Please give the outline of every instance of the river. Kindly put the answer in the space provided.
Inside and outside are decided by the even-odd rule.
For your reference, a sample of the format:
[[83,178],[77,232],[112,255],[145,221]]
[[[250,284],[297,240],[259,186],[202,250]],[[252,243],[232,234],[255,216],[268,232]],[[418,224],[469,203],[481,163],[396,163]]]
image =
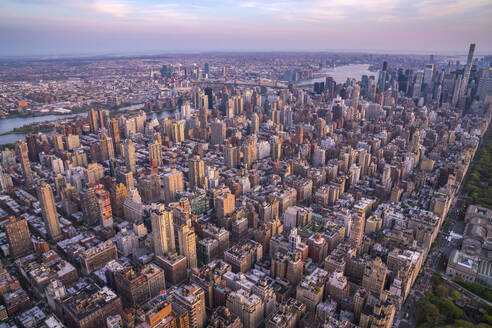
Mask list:
[[[364,74],[370,76],[372,75],[377,77],[378,72],[369,71],[369,64],[350,64],[327,69],[322,72],[322,76],[314,79],[301,81],[295,85],[298,86],[312,85],[316,82],[321,82],[326,80],[326,76],[332,76],[337,83],[344,83],[349,78],[353,78],[359,81]],[[53,121],[61,119],[73,117],[77,115],[86,115],[84,112],[79,114],[59,115],[47,115],[35,117],[19,118],[14,118],[0,119],[0,134],[11,131],[16,128],[32,123]],[[6,135],[0,136],[0,144],[12,143],[17,141],[20,138],[24,138],[25,134],[10,134]],[[143,108],[144,104],[137,104],[118,109],[118,111],[128,111]],[[168,117],[173,114],[165,111],[160,113],[152,113],[150,117],[160,119],[167,116]]]
[[369,64],[350,64],[333,68],[329,68],[325,70],[320,74],[323,76],[307,80],[301,81],[296,84],[296,86],[305,86],[314,84],[316,82],[322,82],[326,81],[326,76],[331,76],[338,83],[342,83],[346,82],[347,78],[351,78],[355,79],[360,82],[362,75],[373,76],[377,78],[378,72],[374,72],[369,70]]
[[[78,115],[84,116],[88,115],[85,113],[81,113],[77,114],[59,115],[53,114],[33,117],[19,118],[10,118],[0,119],[0,134],[2,134],[11,131],[15,128],[17,128],[33,123],[45,122],[49,122],[74,117]],[[19,139],[23,139],[25,136],[25,134],[8,134],[0,136],[0,145],[3,144],[14,143]],[[174,115],[170,112],[164,111],[159,113],[154,113],[148,114],[148,117],[160,119],[166,117]],[[137,109],[143,108],[144,104],[138,104],[120,108],[118,111],[129,111]]]

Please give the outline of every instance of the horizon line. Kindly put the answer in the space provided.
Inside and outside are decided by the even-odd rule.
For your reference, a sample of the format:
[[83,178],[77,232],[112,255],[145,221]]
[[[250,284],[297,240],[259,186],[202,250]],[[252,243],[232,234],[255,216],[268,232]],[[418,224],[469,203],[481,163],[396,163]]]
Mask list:
[[[94,58],[129,57],[150,57],[172,55],[181,55],[232,54],[275,53],[292,54],[301,53],[324,54],[324,53],[331,54],[341,53],[352,54],[363,54],[390,55],[394,56],[399,55],[413,55],[424,56],[428,55],[449,56],[467,56],[467,50],[432,51],[426,50],[398,50],[376,49],[345,49],[308,50],[297,49],[271,50],[264,49],[262,50],[229,50],[225,49],[221,50],[153,50],[127,51],[117,51],[113,52],[109,51],[91,52],[84,53],[80,52],[72,53],[67,52],[30,54],[0,54],[0,59],[16,59],[20,60],[25,59],[70,59],[83,58],[87,59]],[[492,55],[492,50],[488,51],[478,51],[475,55],[485,56]]]

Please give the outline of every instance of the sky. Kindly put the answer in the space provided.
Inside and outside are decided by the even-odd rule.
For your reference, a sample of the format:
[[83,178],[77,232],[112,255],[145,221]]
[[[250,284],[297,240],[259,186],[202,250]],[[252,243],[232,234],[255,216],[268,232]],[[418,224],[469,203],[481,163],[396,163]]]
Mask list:
[[469,43],[477,43],[477,53],[492,53],[492,0],[252,0],[86,0],[0,0],[0,56],[73,55],[118,54],[149,54],[218,51],[365,51],[396,53],[467,53]]

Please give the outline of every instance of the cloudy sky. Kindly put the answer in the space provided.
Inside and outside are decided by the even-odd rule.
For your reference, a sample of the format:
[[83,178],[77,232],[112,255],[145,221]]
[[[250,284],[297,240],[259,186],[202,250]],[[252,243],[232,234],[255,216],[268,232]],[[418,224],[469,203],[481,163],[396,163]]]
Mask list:
[[342,50],[371,51],[400,53],[409,52],[435,53],[444,52],[466,52],[471,41],[477,43],[477,53],[492,52],[492,0],[261,0],[255,1],[233,0],[76,0],[0,0],[0,55],[116,54],[215,51],[272,51],[293,50],[297,51]]

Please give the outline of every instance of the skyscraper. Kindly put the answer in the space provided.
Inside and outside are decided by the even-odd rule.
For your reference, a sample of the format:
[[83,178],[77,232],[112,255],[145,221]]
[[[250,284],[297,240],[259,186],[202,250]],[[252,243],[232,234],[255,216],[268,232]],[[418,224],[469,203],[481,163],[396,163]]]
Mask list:
[[178,227],[178,240],[179,254],[185,256],[187,259],[189,269],[190,268],[196,268],[197,266],[196,238],[196,236],[193,228],[191,225],[191,220],[187,220],[186,224],[182,225]]
[[427,86],[428,89],[431,83],[433,79],[434,73],[434,65],[432,64],[427,64],[424,69],[424,79],[423,81]]
[[26,136],[26,141],[28,148],[29,159],[32,161],[38,161],[38,147],[36,135],[35,135],[31,133],[30,134]]
[[9,188],[13,187],[13,183],[11,178],[9,174],[6,174],[3,172],[3,168],[0,164],[0,191],[2,192],[6,192]]
[[418,98],[421,96],[421,92],[424,74],[424,73],[420,71],[421,72],[417,72],[413,89],[413,98]]
[[111,191],[111,201],[112,213],[117,217],[123,217],[124,212],[123,211],[123,204],[127,196],[128,192],[126,187],[124,184],[120,183],[121,184],[114,184]]
[[135,173],[136,171],[135,150],[134,142],[129,138],[124,141],[123,149],[124,147],[124,155],[125,161],[127,168],[130,172]]
[[465,95],[470,75],[474,54],[475,48],[475,44],[473,43],[471,44],[470,45],[467,60],[466,66],[464,68],[463,82],[462,82],[460,95],[463,96]]
[[118,155],[120,152],[120,138],[119,123],[117,119],[115,118],[113,118],[110,122],[110,132],[114,146],[115,151]]
[[142,220],[143,212],[143,206],[141,198],[136,188],[128,189],[128,193],[126,198],[123,204],[123,210],[125,219],[132,223],[138,223]]
[[362,212],[357,213],[352,216],[353,222],[352,220],[352,225],[350,235],[349,237],[351,246],[357,249],[361,246],[362,242],[364,229],[365,225],[365,216],[364,212],[360,211]]
[[25,180],[26,185],[32,185],[33,183],[33,179],[28,153],[28,147],[26,143],[22,140],[19,140],[16,145],[16,147],[17,153],[20,159],[21,166],[23,175]]
[[166,202],[171,202],[175,201],[175,196],[177,191],[184,191],[183,173],[173,168],[171,172],[164,174],[164,197]]
[[257,160],[258,154],[257,156],[258,149],[256,143],[256,139],[252,139],[250,138],[245,142],[244,142],[241,148],[243,155],[243,159],[244,163],[247,167],[249,169],[251,168],[253,163]]
[[461,89],[462,90],[461,86],[463,82],[463,78],[461,74],[458,74],[456,77],[455,81],[454,86],[451,103],[454,107],[458,102]]
[[95,187],[90,187],[80,192],[80,202],[85,224],[91,226],[97,224],[98,218],[98,200],[96,194]]
[[384,60],[382,70],[379,72],[378,87],[380,93],[384,91],[385,91],[386,84],[388,72],[387,71],[387,62],[385,61]]
[[112,227],[113,223],[112,211],[110,199],[110,194],[100,185],[98,185],[96,193],[98,204],[98,213],[99,223],[104,227]]
[[226,136],[226,123],[219,120],[217,120],[212,123],[211,142],[212,145],[218,144],[222,144],[223,143]]
[[258,115],[256,114],[258,113],[253,113],[252,117],[251,118],[251,126],[252,132],[253,134],[257,134],[259,131],[259,124],[260,124]]
[[207,109],[208,108],[202,107],[199,112],[199,116],[200,126],[202,129],[207,129],[208,123],[208,117],[209,113]]
[[54,145],[55,150],[60,153],[61,152],[63,152],[64,148],[63,141],[63,137],[61,134],[57,133],[55,133],[51,138]]
[[354,87],[352,94],[352,103],[355,110],[359,109],[358,108],[360,92],[360,88],[359,84],[355,84]]
[[154,248],[154,252],[156,256],[163,256],[167,254],[175,251],[175,243],[174,230],[173,217],[172,212],[166,210],[165,206],[161,204],[153,204],[151,210],[151,221],[153,242]]
[[127,171],[127,172],[121,174],[121,179],[122,183],[124,183],[128,191],[129,190],[133,188],[134,188],[134,177],[132,172],[131,171]]
[[218,196],[216,200],[216,208],[217,216],[220,220],[235,211],[235,198],[234,194],[230,193],[225,193],[225,194]]
[[97,110],[97,114],[98,122],[100,128],[104,128],[105,126],[105,111],[101,110]]
[[159,175],[155,171],[149,175],[140,178],[138,184],[139,192],[141,195],[143,200],[147,203],[159,202],[162,200],[162,196],[161,180]]
[[175,143],[179,143],[184,141],[185,139],[185,125],[186,121],[184,120],[180,120],[172,124],[172,133],[171,135],[172,139]]
[[238,151],[237,147],[235,147],[229,144],[227,144],[224,148],[224,157],[225,165],[229,168],[236,168],[238,164]]
[[154,140],[154,142],[150,144],[149,143],[148,149],[149,147],[149,159],[151,166],[162,166],[163,162],[162,157],[162,147],[158,140]]
[[99,129],[98,118],[98,113],[92,108],[88,113],[89,122],[90,126],[90,129],[92,133],[97,133]]
[[190,186],[193,188],[204,188],[205,186],[205,165],[203,160],[201,160],[199,156],[195,156],[194,158],[189,161],[189,175],[188,180],[189,178]]
[[273,142],[272,153],[272,159],[275,160],[280,160],[282,156],[282,141],[278,138]]
[[386,275],[388,270],[386,265],[383,263],[379,257],[375,258],[371,263],[367,263],[364,272],[362,283],[362,287],[366,289],[367,291],[372,292],[379,294],[381,293],[384,287],[386,279]]
[[38,199],[41,206],[43,218],[46,226],[48,235],[51,240],[57,241],[63,238],[61,230],[55,205],[54,198],[51,186],[44,181],[43,180],[37,190]]
[[114,158],[114,147],[113,142],[111,137],[108,137],[105,133],[101,133],[101,141],[102,159],[103,161],[110,160]]
[[301,145],[303,142],[303,129],[302,125],[299,125],[295,127],[295,131],[294,141],[296,144]]

